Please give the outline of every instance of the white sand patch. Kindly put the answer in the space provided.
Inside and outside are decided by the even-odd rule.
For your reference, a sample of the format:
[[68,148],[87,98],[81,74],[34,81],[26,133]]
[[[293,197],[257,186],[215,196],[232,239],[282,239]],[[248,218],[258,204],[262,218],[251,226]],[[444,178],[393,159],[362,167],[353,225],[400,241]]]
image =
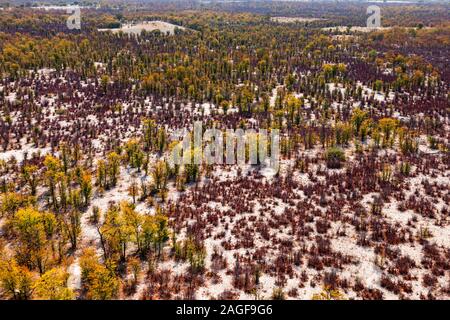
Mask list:
[[69,266],[67,270],[69,274],[68,285],[68,287],[74,290],[79,290],[81,287],[81,268],[79,264],[78,257],[77,257],[73,263]]
[[162,21],[151,21],[147,22],[143,22],[138,24],[125,24],[120,28],[108,29],[109,28],[102,29],[98,29],[98,31],[102,32],[106,31],[110,31],[114,33],[122,32],[127,34],[131,34],[138,35],[143,31],[147,31],[149,32],[153,31],[158,30],[165,34],[168,33],[172,35],[174,34],[176,29],[187,30],[187,28],[166,22]]
[[4,160],[6,161],[12,158],[14,158],[19,162],[23,161],[26,152],[29,159],[34,153],[44,155],[50,152],[50,147],[42,148],[37,148],[32,145],[34,144],[28,144],[17,150],[9,150],[4,152],[0,152],[0,160]]
[[324,21],[327,19],[317,18],[298,17],[270,17],[271,21],[279,23],[288,23],[305,22]]
[[337,26],[333,27],[325,27],[321,29],[325,31],[340,32],[348,32],[346,31],[353,32],[359,32],[366,33],[370,32],[384,30],[388,30],[392,28],[390,27],[369,27],[353,26],[349,28],[348,26]]

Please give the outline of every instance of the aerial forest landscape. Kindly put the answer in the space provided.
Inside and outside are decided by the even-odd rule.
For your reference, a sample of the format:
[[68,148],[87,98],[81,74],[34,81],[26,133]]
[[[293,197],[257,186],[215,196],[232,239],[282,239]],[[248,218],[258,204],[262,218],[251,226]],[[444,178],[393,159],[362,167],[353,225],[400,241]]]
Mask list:
[[0,1],[0,300],[450,300],[450,3],[446,1],[316,1],[84,0]]

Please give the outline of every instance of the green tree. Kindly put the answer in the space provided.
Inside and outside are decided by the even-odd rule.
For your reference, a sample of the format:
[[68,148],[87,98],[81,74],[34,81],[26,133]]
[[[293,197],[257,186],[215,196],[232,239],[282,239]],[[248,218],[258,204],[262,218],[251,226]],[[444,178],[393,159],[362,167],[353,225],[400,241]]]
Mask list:
[[44,165],[46,168],[45,174],[47,185],[49,189],[51,198],[51,201],[55,210],[59,209],[58,208],[58,204],[56,190],[56,183],[58,175],[61,171],[62,166],[60,160],[51,155],[47,155],[44,161]]
[[107,164],[106,166],[109,177],[109,181],[111,186],[116,186],[120,172],[120,156],[115,152],[110,152],[107,156]]
[[165,162],[166,161],[158,161],[154,166],[151,172],[152,177],[155,188],[158,191],[162,189],[165,189],[167,185],[168,173],[167,166]]
[[23,167],[23,172],[22,174],[25,181],[29,186],[30,187],[31,195],[36,195],[37,188],[39,181],[38,169],[37,166],[33,165],[27,165]]
[[328,168],[332,168],[334,169],[341,168],[343,160],[344,162],[345,160],[345,154],[343,150],[338,148],[329,148],[325,153],[325,157],[327,165]]
[[355,108],[352,113],[351,120],[351,122],[353,126],[355,134],[358,135],[360,134],[360,130],[363,123],[368,116],[368,113],[364,111],[359,108]]
[[383,118],[379,120],[378,124],[380,129],[383,134],[382,142],[382,146],[385,147],[393,144],[393,137],[395,133],[395,131],[398,125],[398,120],[391,118]]

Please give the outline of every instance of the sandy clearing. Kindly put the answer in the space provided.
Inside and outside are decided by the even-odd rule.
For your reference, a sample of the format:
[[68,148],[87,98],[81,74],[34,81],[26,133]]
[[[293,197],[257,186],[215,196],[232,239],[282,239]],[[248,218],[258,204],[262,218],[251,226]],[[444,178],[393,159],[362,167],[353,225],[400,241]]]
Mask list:
[[144,30],[149,32],[153,31],[158,30],[165,34],[168,33],[171,35],[174,35],[176,29],[187,30],[187,28],[166,22],[162,21],[150,21],[148,22],[144,22],[137,24],[124,24],[121,28],[111,29],[106,28],[104,29],[98,29],[98,31],[102,32],[106,31],[110,31],[114,33],[117,33],[121,31],[124,33],[138,35]]

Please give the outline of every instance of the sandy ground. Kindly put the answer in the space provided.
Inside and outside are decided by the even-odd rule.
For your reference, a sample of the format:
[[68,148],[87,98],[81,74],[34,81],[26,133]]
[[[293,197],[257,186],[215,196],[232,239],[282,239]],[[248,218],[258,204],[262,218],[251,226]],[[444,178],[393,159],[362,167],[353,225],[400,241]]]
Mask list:
[[[350,32],[361,32],[365,33],[375,31],[384,30],[388,30],[392,28],[390,27],[365,27],[357,26],[354,26],[350,27]],[[345,32],[349,29],[348,28],[347,26],[336,26],[334,27],[328,27],[320,28],[325,31],[341,32]]]
[[121,28],[111,29],[98,29],[98,31],[112,31],[114,34],[121,31],[127,34],[136,34],[134,35],[140,34],[143,30],[151,32],[151,31],[158,30],[165,34],[168,33],[173,35],[176,29],[186,30],[186,28],[162,21],[148,21],[150,22],[145,22],[133,25],[134,24],[124,24]]
[[313,18],[295,17],[271,17],[271,21],[273,21],[279,23],[285,23],[308,22],[321,21],[325,21],[326,19],[317,18]]
[[[399,297],[382,287],[380,281],[383,271],[376,263],[377,255],[374,251],[374,247],[363,247],[357,244],[358,235],[353,226],[340,221],[333,223],[327,233],[334,251],[350,256],[355,262],[344,267],[339,273],[340,277],[352,281],[359,278],[367,287],[380,290],[386,299],[395,299]],[[293,204],[274,198],[255,199],[252,211],[242,213],[233,218],[225,217],[224,221],[212,227],[212,235],[225,234],[220,239],[210,237],[205,240],[206,254],[206,269],[210,267],[212,254],[217,247],[223,253],[229,269],[234,265],[236,254],[245,255],[247,251],[252,252],[259,247],[263,247],[268,244],[258,233],[254,232],[254,247],[248,250],[242,248],[226,250],[222,247],[222,239],[234,241],[234,236],[230,231],[242,220],[248,222],[254,217],[259,217],[268,225],[273,216],[281,216],[300,201],[308,201],[303,191],[295,189]],[[78,261],[82,247],[93,246],[100,252],[99,236],[95,227],[88,220],[94,206],[100,207],[102,213],[106,211],[111,200],[117,203],[123,200],[132,200],[127,191],[132,180],[143,178],[144,173],[138,174],[130,168],[122,168],[118,186],[100,195],[95,195],[81,220],[82,229],[79,249],[74,255],[73,261],[67,269],[70,274],[69,287],[79,289],[81,285],[81,272]],[[445,250],[450,250],[450,228],[449,224],[437,225],[433,219],[423,217],[410,210],[402,212],[398,209],[399,201],[393,200],[383,205],[383,219],[393,225],[405,226],[414,217],[418,220],[413,229],[416,233],[422,228],[428,229],[431,234],[430,242],[435,243]],[[422,180],[427,179],[441,190],[449,190],[450,182],[450,170],[446,169],[430,175],[421,174],[407,178],[405,182],[406,198],[415,193],[434,202],[434,206],[439,210],[448,205],[442,198],[437,199],[427,196],[422,185]],[[321,289],[320,284],[312,285],[312,279],[334,269],[329,267],[319,272],[303,265],[294,267],[294,276],[287,280],[283,290],[298,289],[297,299],[309,299]],[[422,285],[422,278],[426,270],[420,265],[423,258],[422,246],[415,242],[392,246],[400,250],[401,254],[414,260],[417,266],[410,271],[414,278],[411,282],[413,292],[407,296],[416,299],[429,291]],[[221,280],[214,284],[207,278],[204,285],[196,292],[196,299],[207,299],[216,298],[225,291],[234,290],[232,276],[224,270],[219,270]],[[9,150],[5,152],[0,152],[0,159],[7,160],[14,156],[20,163],[26,150],[30,154],[34,152],[48,153],[49,149],[39,149],[23,142],[20,149]],[[261,277],[258,292],[262,298],[269,298],[275,286],[276,278],[264,273]],[[188,264],[175,262],[169,259],[157,265],[159,270],[169,270],[176,275],[187,271]],[[226,169],[216,169],[213,174],[219,181],[237,181],[237,166]],[[188,104],[184,107],[195,114],[207,114],[218,111],[214,104]],[[324,177],[315,175],[315,181],[307,174],[295,172],[293,178],[298,185],[305,185],[324,182]],[[376,92],[361,83],[364,97],[372,96],[379,101],[391,101],[393,97],[392,93]],[[289,239],[290,226],[286,227],[271,227],[270,232],[280,238]],[[210,201],[205,204],[212,210],[229,211],[231,203]],[[146,286],[144,274],[147,268],[143,265],[141,280],[134,295],[128,298],[139,299]],[[419,151],[424,155],[437,153],[428,148],[425,135],[419,138]],[[370,205],[376,193],[364,194],[360,203],[366,210],[370,210]],[[302,246],[311,247],[314,243],[314,237],[318,234],[314,233],[312,237],[302,243],[294,243],[293,248],[298,249]],[[274,180],[274,174],[269,170],[263,169],[260,173],[266,183]],[[327,83],[329,91],[340,90],[345,96],[345,89],[341,83]],[[147,214],[153,214],[154,209],[140,202],[137,206],[138,211]],[[267,261],[273,261],[279,253],[275,247],[267,252]],[[48,117],[57,117],[54,108],[54,98],[44,97],[51,100]],[[313,149],[305,151],[305,155],[313,156],[321,153],[322,149],[318,146]],[[171,185],[168,198],[175,202],[179,194]],[[438,278],[442,287],[448,285],[448,274]],[[283,173],[292,165],[292,161],[284,160],[281,169]],[[300,275],[305,270],[308,280],[300,287]],[[239,298],[253,299],[252,295],[239,290]],[[349,161],[354,157],[354,146],[347,149]],[[356,293],[349,289],[345,294],[347,298],[356,298]],[[379,156],[395,153],[394,149],[380,151]],[[336,237],[338,230],[345,227],[347,235]],[[276,87],[270,100],[272,106],[275,102]],[[319,164],[314,164],[309,171],[317,172]],[[247,174],[251,168],[242,166],[243,175]],[[323,213],[326,209],[315,205],[314,209]],[[352,215],[350,208],[344,208],[345,214]],[[186,232],[185,227],[179,236],[181,240]],[[0,226],[5,222],[0,217]],[[262,202],[268,205],[263,208]]]

